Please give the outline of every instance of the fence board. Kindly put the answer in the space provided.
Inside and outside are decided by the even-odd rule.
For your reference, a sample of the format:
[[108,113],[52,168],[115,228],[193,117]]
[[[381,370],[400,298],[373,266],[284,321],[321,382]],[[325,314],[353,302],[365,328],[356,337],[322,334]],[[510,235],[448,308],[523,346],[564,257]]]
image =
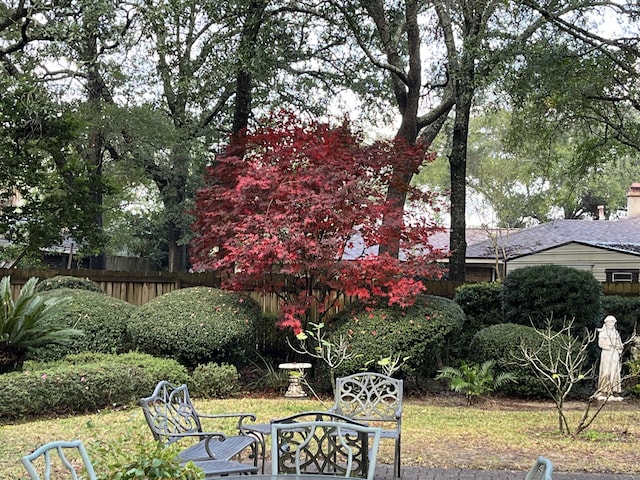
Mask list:
[[615,295],[629,297],[635,297],[640,296],[640,283],[620,282],[615,283],[603,283],[603,291],[605,295]]

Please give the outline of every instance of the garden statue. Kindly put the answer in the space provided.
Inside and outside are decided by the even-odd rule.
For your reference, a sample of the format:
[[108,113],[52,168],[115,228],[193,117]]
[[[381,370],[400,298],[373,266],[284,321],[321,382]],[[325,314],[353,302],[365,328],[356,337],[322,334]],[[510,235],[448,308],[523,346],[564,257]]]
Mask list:
[[604,324],[602,328],[597,329],[598,333],[598,345],[601,349],[601,353],[598,384],[596,395],[598,399],[605,400],[619,400],[623,399],[615,394],[621,393],[621,356],[623,349],[623,344],[620,336],[616,328],[616,318],[609,314],[604,320]]

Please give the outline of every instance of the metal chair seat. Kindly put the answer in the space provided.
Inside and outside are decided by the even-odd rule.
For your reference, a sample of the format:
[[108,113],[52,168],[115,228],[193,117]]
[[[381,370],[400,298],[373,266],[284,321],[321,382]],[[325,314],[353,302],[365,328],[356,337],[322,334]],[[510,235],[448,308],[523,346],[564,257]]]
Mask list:
[[[215,439],[210,440],[209,449],[212,453],[215,460],[229,460],[245,449],[250,448],[255,444],[255,439],[250,436],[231,436],[222,441]],[[179,456],[183,461],[207,459],[211,458],[207,450],[207,440],[203,440],[181,451]]]

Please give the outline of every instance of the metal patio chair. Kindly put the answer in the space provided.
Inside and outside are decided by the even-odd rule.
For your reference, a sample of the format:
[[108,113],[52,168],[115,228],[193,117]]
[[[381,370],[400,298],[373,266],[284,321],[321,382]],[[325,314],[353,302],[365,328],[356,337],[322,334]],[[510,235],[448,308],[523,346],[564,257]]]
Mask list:
[[382,439],[394,439],[394,478],[399,478],[401,474],[401,435],[403,400],[403,381],[383,374],[372,372],[364,372],[337,378],[336,382],[335,403],[330,411],[363,423],[382,426]]
[[351,422],[318,420],[314,421],[271,423],[272,433],[272,474],[312,474],[374,479],[377,454],[382,429],[375,427],[369,427]]
[[[91,462],[84,446],[80,440],[72,441],[54,441],[43,445],[31,453],[22,457],[21,461],[32,480],[52,480],[62,471],[66,471],[64,478],[69,478],[69,474],[73,480],[84,478],[88,480],[96,480],[96,475]],[[85,475],[82,478],[79,474]]]

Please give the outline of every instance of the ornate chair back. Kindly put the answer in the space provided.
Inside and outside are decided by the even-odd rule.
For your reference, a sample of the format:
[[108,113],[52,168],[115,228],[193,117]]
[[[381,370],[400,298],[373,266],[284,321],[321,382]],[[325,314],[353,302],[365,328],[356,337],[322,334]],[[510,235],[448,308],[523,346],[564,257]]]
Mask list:
[[395,443],[394,460],[394,478],[401,477],[401,435],[403,400],[403,381],[389,376],[373,372],[365,372],[338,378],[336,382],[335,403],[330,411],[364,423],[383,426],[382,438],[393,439]]
[[381,432],[380,428],[366,426],[349,422],[318,420],[320,421],[272,423],[272,474],[317,474],[374,479],[377,454]]
[[140,402],[147,422],[155,440],[171,444],[179,438],[175,434],[202,432],[201,420],[190,398],[187,385],[174,386],[166,381],[160,381],[150,397],[142,398]]
[[72,441],[55,441],[43,445],[30,454],[24,456],[20,459],[32,480],[52,480],[58,477],[69,478],[76,480],[80,478],[91,480],[96,480],[96,475],[85,448],[80,440]]

